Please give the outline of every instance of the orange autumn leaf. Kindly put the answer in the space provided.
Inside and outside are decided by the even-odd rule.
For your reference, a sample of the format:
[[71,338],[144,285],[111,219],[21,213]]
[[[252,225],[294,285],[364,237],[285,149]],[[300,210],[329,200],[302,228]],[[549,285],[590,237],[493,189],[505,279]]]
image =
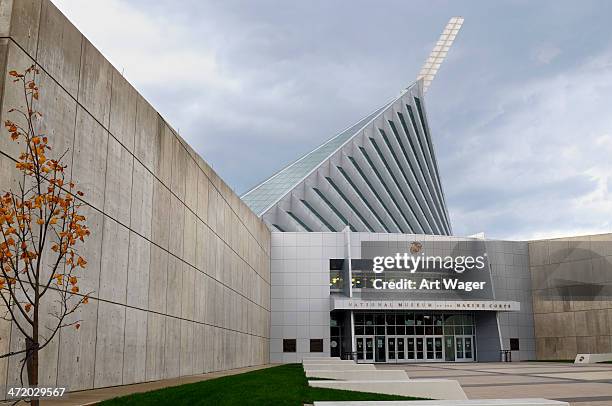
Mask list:
[[[63,162],[64,156],[72,156],[72,151],[51,156],[54,150],[48,141],[54,141],[38,131],[42,114],[36,109],[40,95],[37,78],[38,69],[33,65],[24,71],[12,70],[7,73],[11,81],[21,87],[23,100],[14,107],[7,106],[6,113],[15,115],[15,122],[7,118],[4,122],[4,136],[16,142],[18,150],[15,154],[14,166],[20,173],[16,178],[20,190],[5,190],[0,196],[0,284],[0,294],[2,298],[19,290],[25,292],[25,299],[35,298],[37,303],[49,302],[56,299],[42,298],[49,289],[62,292],[59,309],[76,309],[80,304],[87,303],[90,298],[79,293],[77,267],[85,268],[87,261],[78,255],[79,243],[91,234],[80,211],[84,203],[76,197],[84,195],[77,191],[78,185],[71,180],[71,174]],[[74,325],[78,331],[81,322],[65,323],[61,310],[51,314],[58,319],[57,325],[39,324],[38,317],[28,318],[34,334],[42,328],[51,330],[51,337],[62,328]],[[15,306],[19,306],[25,316],[35,313],[39,310],[32,300],[15,299]],[[51,274],[38,274],[42,266],[49,269]],[[21,323],[11,313],[14,324]],[[38,343],[40,336],[31,338]],[[44,336],[41,345],[45,345]]]

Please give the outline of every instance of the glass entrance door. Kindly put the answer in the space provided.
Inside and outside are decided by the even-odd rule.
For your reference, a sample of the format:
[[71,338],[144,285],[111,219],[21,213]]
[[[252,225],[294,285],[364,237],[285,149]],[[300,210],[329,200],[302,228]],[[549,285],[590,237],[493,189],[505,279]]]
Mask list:
[[443,361],[443,337],[434,336],[432,337],[425,337],[426,360],[431,361]]
[[385,336],[376,336],[375,339],[375,362],[386,362],[386,353]]
[[403,362],[405,359],[406,354],[405,349],[405,337],[397,337],[396,345],[397,349],[397,358],[398,362]]
[[[472,362],[477,360],[475,334],[475,317],[472,313],[427,311],[371,311],[367,312],[355,311],[354,316],[354,327],[353,331],[358,362],[381,363],[403,363],[412,362],[416,363],[435,362]],[[337,332],[331,339],[340,337]]]
[[451,362],[455,361],[455,345],[454,336],[446,336],[444,337],[445,345],[445,361],[449,361]]
[[363,361],[368,362],[372,362],[374,359],[374,337],[356,337],[357,359]]
[[395,357],[397,356],[396,349],[396,343],[397,339],[394,337],[387,337],[387,362],[397,362],[397,358]]
[[406,338],[406,360],[409,361],[415,361],[416,359],[415,344],[415,337],[411,336],[407,337]]
[[404,362],[406,358],[405,344],[406,338],[404,337],[391,337],[387,336],[387,362]]
[[470,362],[474,360],[473,341],[473,336],[455,336],[456,361],[463,361]]
[[424,347],[425,341],[423,337],[416,337],[415,340],[415,350],[416,360],[419,361],[424,359],[425,355],[425,349]]

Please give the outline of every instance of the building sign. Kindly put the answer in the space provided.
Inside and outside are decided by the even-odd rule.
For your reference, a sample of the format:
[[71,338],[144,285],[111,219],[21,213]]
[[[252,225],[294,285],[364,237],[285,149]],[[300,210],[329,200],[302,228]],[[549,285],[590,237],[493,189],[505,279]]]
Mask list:
[[496,311],[520,311],[520,303],[516,301],[476,300],[448,301],[418,300],[366,300],[360,299],[338,298],[331,297],[332,310],[400,310],[453,310]]

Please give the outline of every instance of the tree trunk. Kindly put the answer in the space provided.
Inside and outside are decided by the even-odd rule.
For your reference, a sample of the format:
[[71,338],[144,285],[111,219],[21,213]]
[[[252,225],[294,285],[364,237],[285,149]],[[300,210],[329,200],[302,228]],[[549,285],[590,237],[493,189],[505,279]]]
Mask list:
[[[27,366],[28,382],[30,387],[38,387],[38,344],[31,340],[32,339],[26,338],[27,360]],[[30,404],[33,406],[39,406],[39,399],[31,399]]]

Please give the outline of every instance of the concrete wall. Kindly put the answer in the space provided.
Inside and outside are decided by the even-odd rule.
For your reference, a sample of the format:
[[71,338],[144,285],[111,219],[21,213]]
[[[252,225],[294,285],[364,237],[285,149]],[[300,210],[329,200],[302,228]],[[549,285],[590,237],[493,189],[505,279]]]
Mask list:
[[530,261],[530,268],[533,284],[533,297],[537,358],[542,359],[574,359],[577,353],[612,353],[612,234],[534,241],[529,243]]
[[[92,300],[74,317],[82,320],[81,329],[65,329],[41,355],[41,386],[65,386],[74,390],[120,385],[267,363],[269,359],[270,285],[270,234],[267,228],[104,57],[48,0],[0,0],[0,79],[2,120],[8,119],[7,110],[18,105],[19,89],[6,79],[8,70],[22,70],[35,62],[40,68],[41,100],[37,107],[44,115],[43,131],[47,133],[56,152],[69,151],[64,162],[71,164],[73,178],[85,193],[87,223],[93,233],[80,251],[90,263],[80,284],[82,292],[93,290]],[[0,189],[6,189],[14,178],[17,147],[5,133],[0,138]],[[21,348],[23,340],[17,330],[4,321],[0,326],[0,353]],[[18,384],[17,358],[0,360],[0,393],[5,393],[4,386]]]

